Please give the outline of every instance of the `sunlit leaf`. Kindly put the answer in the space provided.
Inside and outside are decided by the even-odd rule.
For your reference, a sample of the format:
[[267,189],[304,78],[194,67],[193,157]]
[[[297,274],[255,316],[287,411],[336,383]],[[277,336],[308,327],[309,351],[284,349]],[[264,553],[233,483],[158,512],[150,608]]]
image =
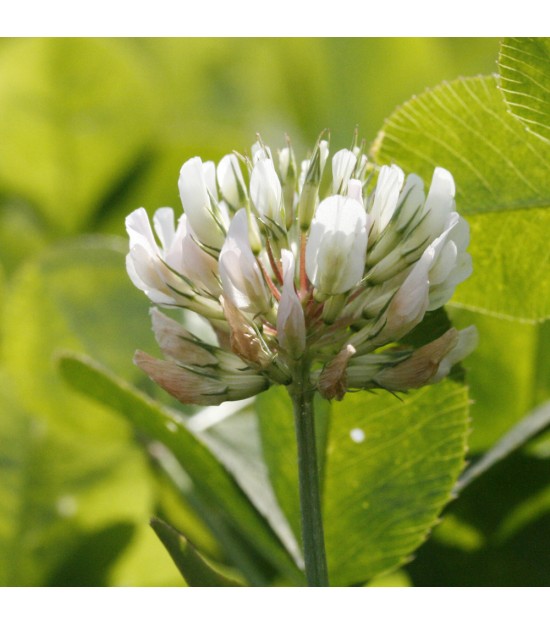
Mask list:
[[[152,345],[147,316],[147,304],[128,283],[123,264],[124,255],[115,241],[95,238],[76,241],[51,250],[11,277],[3,298],[3,375],[0,386],[9,401],[2,411],[1,428],[4,463],[0,463],[0,483],[10,490],[1,496],[7,508],[1,522],[7,522],[4,547],[19,555],[12,579],[23,585],[48,582],[46,576],[62,573],[60,558],[70,559],[73,551],[82,549],[80,543],[106,527],[123,523],[146,523],[154,505],[153,483],[145,458],[133,439],[132,431],[112,412],[74,393],[60,378],[54,363],[54,352],[61,347],[85,349],[101,357],[131,378],[135,375],[131,360],[133,349],[132,341],[141,336],[145,345]],[[90,561],[88,575],[98,575]]]
[[474,264],[474,274],[458,288],[454,301],[469,308],[512,318],[539,320],[550,316],[550,248],[547,243],[550,230],[550,184],[550,144],[527,132],[521,123],[508,112],[495,78],[478,77],[446,83],[408,101],[388,118],[374,146],[374,154],[379,162],[395,162],[406,170],[418,172],[429,184],[435,166],[441,166],[451,170],[456,181],[458,210],[466,216],[471,226],[471,248]]
[[498,62],[501,88],[510,111],[526,126],[528,130],[550,142],[550,38],[506,38],[502,41]]
[[349,393],[344,402],[333,404],[331,428],[327,456],[324,496],[324,516],[329,576],[333,585],[348,585],[360,583],[404,563],[425,539],[445,504],[450,500],[452,486],[464,464],[468,426],[467,393],[464,387],[448,380],[432,387],[428,387],[404,397],[402,401],[388,394]]

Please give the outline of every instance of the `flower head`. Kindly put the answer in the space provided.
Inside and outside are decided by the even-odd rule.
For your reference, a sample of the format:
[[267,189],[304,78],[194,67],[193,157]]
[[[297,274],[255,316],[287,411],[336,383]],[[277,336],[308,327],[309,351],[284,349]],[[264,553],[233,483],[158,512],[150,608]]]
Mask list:
[[348,389],[375,388],[402,391],[438,381],[475,347],[477,336],[473,327],[459,332],[452,328],[436,340],[414,350],[407,342],[407,335],[423,320],[426,313],[446,304],[457,285],[471,274],[468,225],[455,209],[455,188],[451,173],[436,167],[427,195],[422,180],[414,174],[406,175],[397,165],[370,168],[360,146],[336,152],[329,163],[329,142],[321,138],[308,158],[298,166],[290,143],[275,154],[259,140],[252,148],[250,157],[224,156],[217,165],[194,157],[182,165],[179,182],[183,211],[176,224],[172,208],[158,209],[151,225],[143,207],[129,215],[126,223],[131,243],[126,265],[131,279],[157,306],[188,309],[203,316],[214,327],[219,344],[208,346],[175,321],[155,310],[153,316],[154,333],[167,359],[162,361],[138,352],[135,362],[166,390],[186,403],[211,404],[251,396],[274,384],[289,384],[298,365],[308,364],[311,382],[324,397],[341,399]]

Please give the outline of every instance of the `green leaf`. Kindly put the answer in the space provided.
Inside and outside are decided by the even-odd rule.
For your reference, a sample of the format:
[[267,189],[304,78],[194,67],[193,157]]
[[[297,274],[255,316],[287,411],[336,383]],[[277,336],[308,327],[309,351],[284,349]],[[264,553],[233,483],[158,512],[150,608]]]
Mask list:
[[169,553],[177,567],[189,586],[208,587],[230,587],[243,586],[238,582],[224,575],[204,556],[182,535],[171,526],[159,519],[153,518],[151,522],[151,526]]
[[505,320],[453,307],[449,310],[455,327],[477,326],[479,334],[479,345],[463,364],[466,371],[472,404],[471,408],[472,432],[469,441],[470,453],[474,455],[487,451],[532,409],[550,398],[550,388],[548,384],[550,377],[550,322],[534,325]]
[[507,456],[522,446],[537,434],[550,425],[550,402],[546,402],[528,414],[517,424],[484,455],[481,459],[476,462],[465,471],[455,486],[454,493],[458,494],[473,481]]
[[546,140],[550,140],[550,38],[505,38],[501,45],[498,62],[501,88],[511,113],[523,123],[529,131]]
[[[335,402],[328,408],[326,401],[316,405],[316,418],[319,426],[330,417],[327,454],[324,466],[323,506],[330,580],[332,585],[360,584],[403,563],[425,538],[443,506],[450,499],[452,487],[462,468],[468,427],[466,390],[457,384],[448,381],[406,396],[402,401],[388,394],[349,393],[342,402]],[[275,388],[259,396],[256,400],[265,458],[278,500],[296,534],[300,538],[300,512],[298,496],[296,446],[291,405],[284,388]]]
[[508,112],[495,78],[477,77],[443,84],[405,103],[388,118],[372,150],[378,163],[395,162],[406,171],[416,171],[428,184],[436,166],[443,166],[452,172],[456,182],[458,210],[466,216],[471,226],[471,251],[474,263],[474,274],[458,287],[453,301],[468,308],[506,317],[527,320],[540,320],[550,316],[550,249],[547,242],[550,231],[550,184],[550,144],[527,132],[521,123]]
[[105,195],[133,163],[151,135],[153,119],[151,93],[138,57],[130,54],[127,45],[121,40],[92,38],[76,39],[27,38],[13,39],[0,49],[0,179],[5,191],[24,198],[35,205],[54,231],[65,233],[80,229],[99,207]]
[[342,402],[333,404],[331,429],[327,455],[324,500],[324,517],[329,575],[332,585],[341,586],[359,584],[403,564],[425,539],[445,504],[450,500],[452,488],[463,466],[468,430],[467,392],[464,387],[447,380],[437,385],[425,388],[404,397],[402,401],[388,394],[349,393]]
[[68,382],[76,389],[88,396],[93,397],[120,412],[131,424],[148,437],[162,443],[172,452],[206,500],[220,509],[234,528],[248,538],[260,552],[278,568],[296,580],[300,580],[300,575],[288,555],[264,521],[231,477],[202,443],[190,433],[172,413],[113,375],[87,357],[65,356],[60,359],[61,372]]

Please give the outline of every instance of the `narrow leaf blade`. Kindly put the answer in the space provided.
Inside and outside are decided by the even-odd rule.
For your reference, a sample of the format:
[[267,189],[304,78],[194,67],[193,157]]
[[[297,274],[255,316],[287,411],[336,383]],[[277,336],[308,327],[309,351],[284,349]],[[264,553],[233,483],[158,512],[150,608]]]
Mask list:
[[153,518],[150,524],[168,552],[180,572],[189,586],[200,587],[230,587],[243,586],[238,582],[228,577],[216,570],[209,561],[181,534],[167,523],[157,518]]
[[118,411],[130,421],[132,425],[146,435],[167,446],[210,504],[217,506],[234,528],[253,541],[254,546],[274,565],[297,581],[301,579],[301,575],[289,556],[268,526],[232,478],[205,446],[197,439],[170,413],[164,410],[162,406],[136,390],[87,357],[72,355],[63,355],[59,362],[62,374],[73,387],[87,395],[93,397]]
[[546,402],[536,408],[531,412],[498,441],[480,460],[468,468],[462,475],[455,487],[454,491],[457,495],[472,482],[496,464],[526,443],[534,436],[550,425],[550,402]]

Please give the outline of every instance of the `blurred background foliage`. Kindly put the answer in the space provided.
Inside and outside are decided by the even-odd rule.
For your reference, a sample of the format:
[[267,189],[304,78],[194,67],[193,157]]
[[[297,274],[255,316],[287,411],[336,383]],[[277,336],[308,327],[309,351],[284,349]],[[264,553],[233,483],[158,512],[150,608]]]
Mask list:
[[[286,132],[299,155],[312,146],[320,131],[329,127],[334,148],[349,146],[355,126],[370,143],[396,106],[442,81],[496,71],[498,39],[9,39],[0,41],[0,385],[0,585],[180,585],[180,575],[147,524],[151,514],[162,512],[208,555],[223,562],[226,557],[187,498],[182,500],[160,471],[152,448],[144,455],[140,439],[115,413],[69,389],[59,375],[54,357],[65,348],[89,354],[138,387],[159,395],[131,363],[135,347],[155,353],[145,298],[129,283],[124,270],[124,217],[136,207],[179,206],[177,179],[182,162],[194,155],[216,160],[234,149],[246,153],[258,133],[273,147],[283,144]],[[430,540],[405,569],[376,583],[426,585],[547,585],[550,581],[550,442],[543,437],[486,475],[452,504]],[[473,396],[471,454],[479,456],[530,409],[548,397],[550,331],[548,323],[537,326],[452,307],[451,314],[457,325],[477,324],[482,338],[479,350],[468,361]]]

